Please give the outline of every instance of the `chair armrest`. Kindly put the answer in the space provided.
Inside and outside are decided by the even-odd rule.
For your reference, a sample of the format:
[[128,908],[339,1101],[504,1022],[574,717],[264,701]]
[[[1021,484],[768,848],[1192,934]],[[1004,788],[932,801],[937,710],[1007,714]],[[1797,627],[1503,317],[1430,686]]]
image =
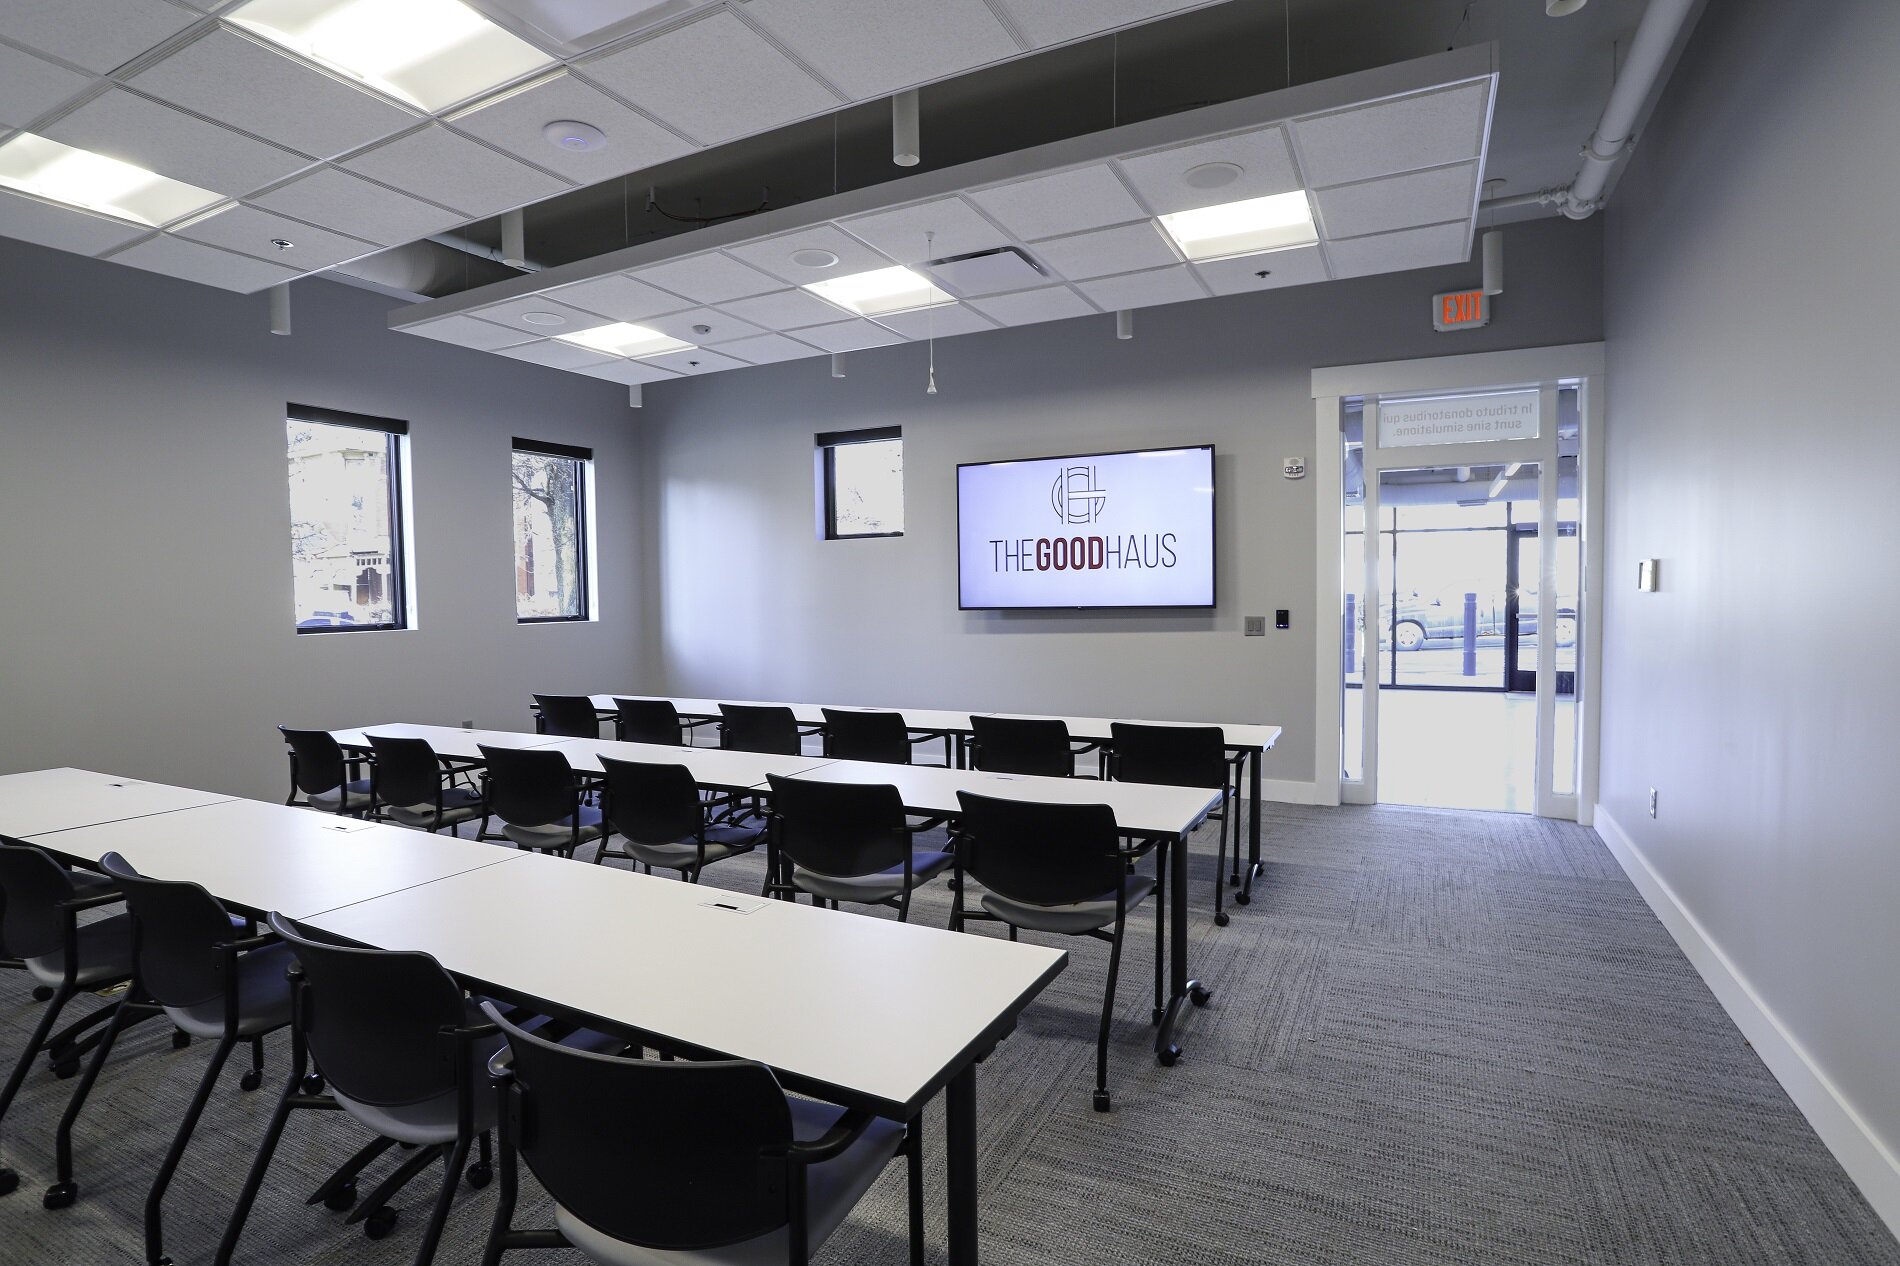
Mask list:
[[267,932],[250,936],[236,940],[221,943],[218,948],[227,953],[234,955],[248,951],[265,947],[278,943],[280,939],[276,934]]
[[108,904],[118,903],[124,900],[123,893],[116,891],[101,893],[90,897],[74,898],[58,903],[58,909],[74,913]]
[[787,1152],[788,1158],[795,1163],[809,1165],[820,1163],[835,1158],[857,1140],[875,1119],[875,1115],[862,1109],[850,1109],[823,1135],[814,1140],[794,1140]]
[[825,727],[822,723],[809,726],[802,726],[798,728],[798,732],[801,737],[823,734]]
[[911,834],[915,835],[934,830],[948,820],[946,816],[939,815],[926,817],[922,822],[916,823],[906,822],[904,829]]

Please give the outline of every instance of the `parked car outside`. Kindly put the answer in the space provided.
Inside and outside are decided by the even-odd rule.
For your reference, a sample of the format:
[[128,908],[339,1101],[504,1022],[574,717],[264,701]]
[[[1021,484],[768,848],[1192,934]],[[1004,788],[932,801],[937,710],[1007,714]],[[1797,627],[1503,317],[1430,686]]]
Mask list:
[[[1464,594],[1429,597],[1415,592],[1401,597],[1390,617],[1390,636],[1381,638],[1382,646],[1395,640],[1399,651],[1423,649],[1428,641],[1457,641],[1464,636]],[[1478,594],[1475,601],[1476,637],[1503,637],[1505,630],[1505,608],[1502,594]],[[1557,646],[1574,646],[1577,630],[1575,597],[1560,597],[1555,628]],[[1536,591],[1520,590],[1519,637],[1533,637],[1537,631]]]

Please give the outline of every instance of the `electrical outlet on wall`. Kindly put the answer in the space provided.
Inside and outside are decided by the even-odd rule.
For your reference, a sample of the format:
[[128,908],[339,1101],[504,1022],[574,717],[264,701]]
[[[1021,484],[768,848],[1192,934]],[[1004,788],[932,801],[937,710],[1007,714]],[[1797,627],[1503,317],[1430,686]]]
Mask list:
[[1656,788],[1650,788],[1649,790],[1647,807],[1649,816],[1653,819],[1657,817],[1658,805],[1658,793]]

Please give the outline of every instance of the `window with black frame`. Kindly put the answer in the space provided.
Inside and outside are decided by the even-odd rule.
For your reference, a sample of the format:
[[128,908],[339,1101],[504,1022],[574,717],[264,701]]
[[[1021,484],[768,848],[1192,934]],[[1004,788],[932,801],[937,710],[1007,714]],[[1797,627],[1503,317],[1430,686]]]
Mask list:
[[511,475],[516,607],[519,623],[588,620],[587,498],[592,456],[591,449],[516,438],[513,443]]
[[293,404],[287,408],[286,426],[293,579],[293,624],[298,634],[407,628],[405,580],[406,564],[402,509],[402,453],[407,434],[407,422]]
[[903,532],[903,448],[900,428],[892,427],[845,432],[821,433],[814,438],[820,455],[825,539],[902,536]]

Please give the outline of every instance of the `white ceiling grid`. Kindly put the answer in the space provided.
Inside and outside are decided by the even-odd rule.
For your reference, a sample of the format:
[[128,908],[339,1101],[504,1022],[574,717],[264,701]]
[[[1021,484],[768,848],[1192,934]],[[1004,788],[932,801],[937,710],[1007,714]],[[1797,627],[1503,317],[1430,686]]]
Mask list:
[[[0,143],[16,130],[33,131],[224,194],[227,208],[258,207],[328,231],[283,232],[270,269],[254,268],[264,246],[239,230],[263,227],[261,216],[238,217],[232,232],[184,234],[181,225],[134,226],[0,189],[0,234],[162,271],[175,260],[181,277],[247,291],[332,265],[345,238],[377,246],[397,244],[731,140],[1072,41],[1211,4],[1215,0],[722,0],[641,24],[650,0],[627,0],[612,43],[569,51],[508,17],[505,5],[473,3],[549,54],[550,71],[430,116],[270,44],[223,19],[232,0],[0,0]],[[609,136],[606,150],[566,153],[545,141],[540,128],[558,118],[588,121]],[[232,253],[229,265],[206,264],[203,251]],[[190,246],[140,248],[157,240]]]
[[[449,312],[546,338],[563,331],[520,324],[521,313],[560,304],[570,330],[620,319],[636,322],[718,353],[677,352],[640,361],[655,382],[667,371],[697,373],[1126,309],[1466,261],[1469,255],[1495,85],[1495,60],[1488,48],[1447,53],[921,175],[700,230],[423,304],[392,315],[391,325],[474,346],[494,337],[488,330],[441,324]],[[961,292],[942,274],[935,280],[961,301],[872,319],[855,318],[792,284],[1012,246],[1040,266],[1000,293]],[[1313,245],[1200,262],[1187,261],[1154,222],[1157,215],[1302,189],[1310,191],[1319,241]],[[1211,162],[1236,166],[1227,184],[1208,190],[1186,173]],[[812,249],[838,256],[836,265],[815,269],[793,258]]]

